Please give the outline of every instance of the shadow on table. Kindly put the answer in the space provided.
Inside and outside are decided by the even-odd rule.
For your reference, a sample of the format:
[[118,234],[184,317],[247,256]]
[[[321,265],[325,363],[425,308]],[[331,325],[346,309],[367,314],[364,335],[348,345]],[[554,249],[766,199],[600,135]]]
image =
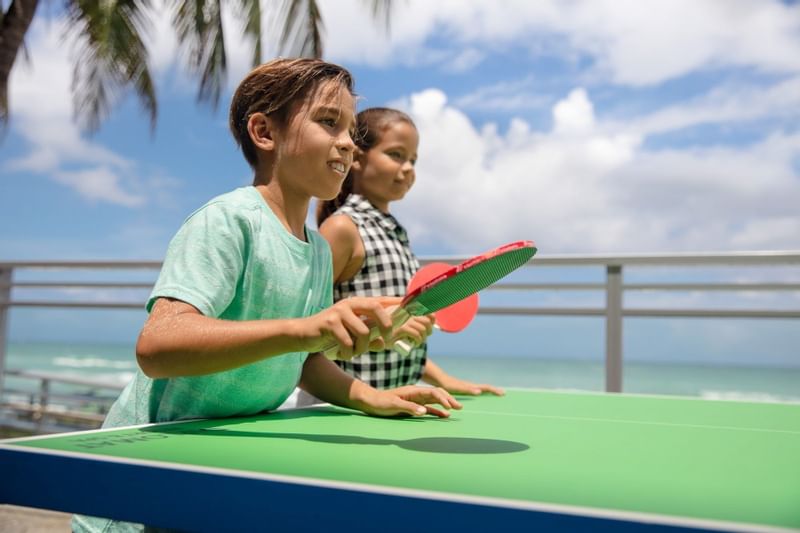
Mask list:
[[281,412],[253,417],[230,419],[204,420],[152,426],[141,428],[143,432],[177,435],[193,435],[215,437],[239,437],[293,439],[330,444],[363,445],[394,445],[407,450],[434,453],[461,454],[499,454],[521,452],[530,448],[527,444],[508,440],[462,437],[425,437],[402,440],[365,437],[349,435],[252,431],[229,429],[233,425],[238,425],[271,418],[284,420],[295,418],[345,416],[353,416],[349,412],[330,410],[302,410],[305,412]]

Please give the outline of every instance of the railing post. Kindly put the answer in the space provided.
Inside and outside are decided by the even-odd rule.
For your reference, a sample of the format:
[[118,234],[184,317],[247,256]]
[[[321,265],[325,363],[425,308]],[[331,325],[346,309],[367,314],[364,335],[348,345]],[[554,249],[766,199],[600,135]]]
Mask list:
[[39,416],[37,422],[37,431],[41,432],[46,417],[49,402],[50,386],[50,379],[43,378],[40,385],[39,404]]
[[622,265],[607,265],[606,296],[606,355],[605,368],[606,372],[605,381],[606,392],[622,392],[623,363],[622,358]]
[[4,268],[0,267],[0,406],[3,402],[3,389],[5,377],[5,362],[7,347],[7,326],[8,322],[7,319],[11,297],[12,275],[12,267]]

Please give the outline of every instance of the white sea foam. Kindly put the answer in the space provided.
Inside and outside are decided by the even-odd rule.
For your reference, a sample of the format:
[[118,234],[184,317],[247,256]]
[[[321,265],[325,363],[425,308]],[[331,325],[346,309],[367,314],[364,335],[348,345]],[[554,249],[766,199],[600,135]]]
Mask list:
[[790,403],[800,403],[800,397],[784,396],[761,392],[728,391],[726,390],[700,390],[700,397],[704,399],[719,400],[727,400],[753,402]]
[[123,369],[136,369],[136,362],[132,360],[128,361],[123,361],[101,358],[70,357],[62,356],[53,358],[53,365],[56,366],[76,368],[100,368]]

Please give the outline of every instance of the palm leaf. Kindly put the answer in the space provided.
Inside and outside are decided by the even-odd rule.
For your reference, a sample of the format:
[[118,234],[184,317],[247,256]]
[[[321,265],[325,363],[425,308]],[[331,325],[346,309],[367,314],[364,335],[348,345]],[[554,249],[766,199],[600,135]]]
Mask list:
[[9,120],[8,83],[11,71],[16,60],[21,51],[24,56],[28,56],[24,41],[24,37],[29,28],[37,9],[38,0],[11,0],[6,11],[6,1],[0,0],[0,129],[0,133],[4,133]]
[[262,12],[259,0],[241,0],[241,16],[244,20],[244,35],[253,41],[253,46],[252,65],[255,66],[262,62],[262,26],[261,22]]
[[[318,4],[315,0],[283,0],[281,5],[277,10],[278,15],[277,20],[283,22],[278,45],[281,54],[290,56],[322,58],[324,52],[323,39],[324,25]],[[373,17],[377,20],[382,19],[387,33],[390,26],[390,19],[392,8],[392,0],[367,0]]]
[[392,4],[392,0],[370,0],[372,16],[377,21],[382,20],[384,28],[388,35],[390,31],[390,24],[393,5]]
[[278,10],[278,20],[283,20],[283,26],[279,40],[279,47],[281,54],[296,57],[311,57],[320,58],[323,54],[322,34],[324,29],[318,6],[315,0],[284,0]]
[[76,117],[89,131],[94,132],[118,102],[125,88],[132,85],[141,104],[149,114],[151,127],[155,127],[157,115],[157,103],[154,84],[148,68],[148,54],[141,35],[150,25],[148,14],[149,0],[117,0],[101,2],[94,0],[76,0],[68,3],[69,33],[77,38],[77,56],[73,74],[72,90]]
[[180,45],[188,51],[190,69],[201,77],[198,92],[198,101],[211,103],[213,107],[217,106],[224,84],[227,68],[227,62],[222,21],[222,8],[220,0],[179,0],[173,16],[173,23],[178,35]]

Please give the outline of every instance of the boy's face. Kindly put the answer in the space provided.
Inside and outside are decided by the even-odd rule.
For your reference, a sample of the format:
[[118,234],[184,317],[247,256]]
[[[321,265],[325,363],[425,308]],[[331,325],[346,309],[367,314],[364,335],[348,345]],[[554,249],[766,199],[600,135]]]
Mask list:
[[275,174],[278,178],[304,196],[331,199],[337,195],[352,164],[355,147],[353,136],[355,128],[355,98],[345,87],[329,82],[310,92],[308,96],[293,105],[286,125],[279,134],[283,141],[279,143]]
[[359,165],[357,169],[359,173],[356,183],[356,191],[369,199],[373,205],[384,211],[388,211],[388,203],[402,199],[415,182],[415,167],[419,138],[416,128],[405,121],[396,121],[384,129],[377,143],[367,151],[358,156]]

